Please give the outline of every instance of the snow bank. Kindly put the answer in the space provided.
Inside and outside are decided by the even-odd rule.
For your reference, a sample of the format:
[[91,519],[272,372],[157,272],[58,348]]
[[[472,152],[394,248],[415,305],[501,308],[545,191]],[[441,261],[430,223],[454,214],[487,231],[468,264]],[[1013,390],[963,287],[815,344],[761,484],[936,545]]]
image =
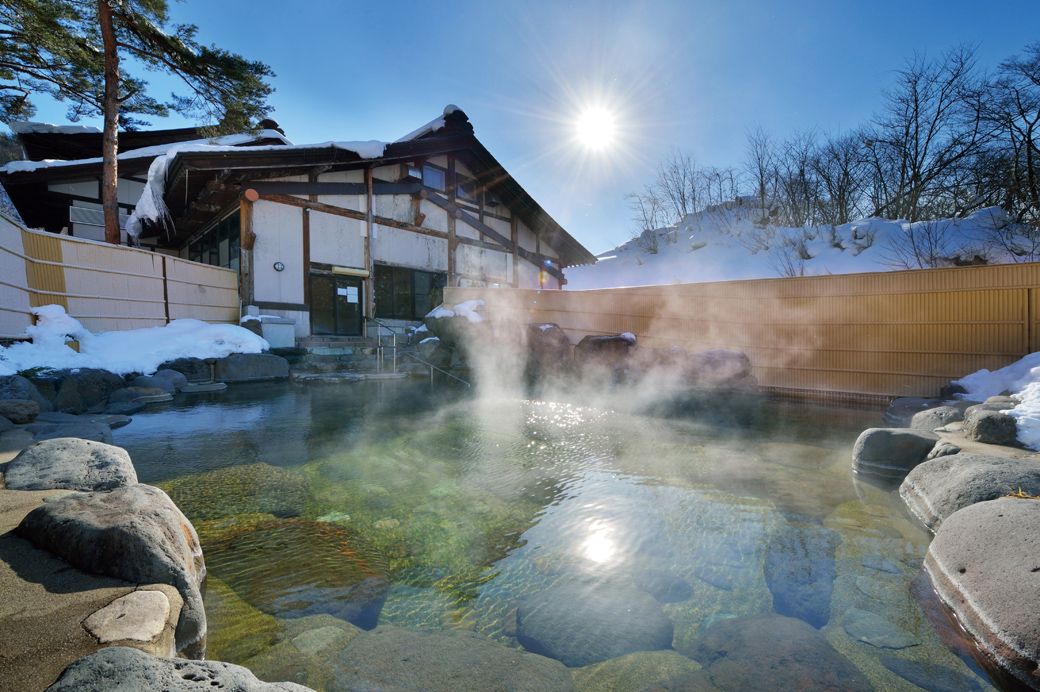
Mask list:
[[[566,272],[568,290],[768,278],[790,275],[818,275],[892,271],[900,268],[893,246],[905,245],[907,236],[931,226],[949,239],[949,249],[954,256],[972,259],[981,237],[1010,222],[1000,208],[986,208],[963,218],[916,222],[868,218],[837,226],[797,227],[759,225],[765,214],[753,199],[742,198],[687,216],[677,225],[661,228],[600,254],[596,264],[569,268]],[[992,258],[997,261],[1016,261],[1009,256]]]
[[[152,374],[162,362],[182,357],[221,358],[233,353],[259,353],[268,349],[270,344],[254,333],[236,325],[207,323],[192,319],[174,320],[166,326],[93,334],[56,304],[32,309],[39,322],[25,331],[33,342],[18,343],[6,348],[0,347],[0,375],[8,375],[32,368],[66,369],[79,368],[101,368],[121,375],[131,373]],[[74,351],[65,344],[69,338],[79,342],[80,352]]]
[[995,371],[983,369],[954,381],[966,389],[966,393],[958,396],[971,400],[982,401],[989,397],[1009,392],[1019,403],[1007,413],[1017,419],[1018,440],[1029,449],[1040,450],[1040,352],[1028,355],[1016,362]]
[[484,321],[483,316],[477,310],[485,306],[485,300],[479,299],[466,301],[457,304],[450,308],[442,304],[431,311],[425,317],[434,319],[456,317],[454,316],[464,317],[469,321],[475,323]]

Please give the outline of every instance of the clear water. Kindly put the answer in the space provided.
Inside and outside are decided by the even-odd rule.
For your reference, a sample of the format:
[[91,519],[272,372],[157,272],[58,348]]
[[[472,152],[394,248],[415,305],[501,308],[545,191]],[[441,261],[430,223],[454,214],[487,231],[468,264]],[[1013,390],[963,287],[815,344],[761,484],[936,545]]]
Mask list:
[[[248,665],[259,674],[324,687],[334,679],[335,656],[288,646],[303,622],[328,623],[313,616],[331,615],[369,626],[377,623],[421,630],[467,629],[515,648],[517,604],[556,585],[573,584],[592,592],[606,585],[637,582],[647,574],[665,575],[690,596],[661,606],[674,627],[674,649],[689,654],[707,629],[721,620],[774,613],[774,592],[786,585],[766,565],[784,564],[776,545],[803,544],[811,560],[828,560],[813,537],[832,536],[834,576],[829,618],[819,624],[826,640],[861,671],[876,689],[920,689],[890,670],[892,659],[908,660],[933,679],[930,689],[989,688],[985,674],[945,644],[911,591],[930,537],[907,516],[896,493],[859,482],[849,473],[851,445],[860,430],[878,423],[878,412],[775,403],[712,416],[650,417],[540,401],[479,401],[413,381],[315,386],[255,385],[136,415],[133,424],[115,432],[115,442],[129,450],[142,481],[164,487],[199,529],[208,567],[209,657]],[[879,615],[909,646],[871,645],[848,632],[849,613]],[[642,675],[640,688],[660,681]]]

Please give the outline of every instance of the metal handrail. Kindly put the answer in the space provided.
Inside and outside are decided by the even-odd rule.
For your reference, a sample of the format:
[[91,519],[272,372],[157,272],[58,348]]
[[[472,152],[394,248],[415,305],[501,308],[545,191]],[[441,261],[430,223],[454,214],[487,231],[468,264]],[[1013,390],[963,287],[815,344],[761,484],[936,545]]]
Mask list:
[[394,374],[397,372],[397,350],[396,339],[397,333],[393,327],[376,318],[369,317],[365,317],[366,321],[375,323],[377,326],[377,364],[378,372],[382,372],[385,360],[382,338],[379,328],[383,328],[390,332],[392,338],[393,358],[392,365]]
[[468,387],[472,388],[472,384],[447,371],[426,361],[412,353],[405,352],[403,355],[406,357],[410,357],[419,363],[430,368],[431,385],[433,382],[434,371],[438,372]]

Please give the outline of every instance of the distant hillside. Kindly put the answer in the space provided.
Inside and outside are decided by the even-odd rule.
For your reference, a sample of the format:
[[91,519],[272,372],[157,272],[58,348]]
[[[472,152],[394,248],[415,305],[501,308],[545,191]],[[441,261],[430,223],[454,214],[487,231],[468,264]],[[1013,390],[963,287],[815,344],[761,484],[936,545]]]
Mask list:
[[768,215],[750,198],[741,198],[687,216],[678,224],[649,232],[598,256],[597,264],[566,269],[567,289],[572,290],[626,286],[699,282],[806,275],[840,274],[980,263],[997,263],[1037,259],[1038,248],[1021,240],[1028,236],[1021,227],[1012,227],[1005,213],[998,207],[983,209],[964,218],[914,222],[869,218],[834,227],[791,228],[761,223]]

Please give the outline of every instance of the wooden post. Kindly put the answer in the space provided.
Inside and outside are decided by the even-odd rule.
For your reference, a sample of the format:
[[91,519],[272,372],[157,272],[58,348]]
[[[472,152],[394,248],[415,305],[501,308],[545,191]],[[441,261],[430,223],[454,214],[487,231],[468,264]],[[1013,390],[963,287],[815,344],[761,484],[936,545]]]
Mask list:
[[[372,249],[372,238],[374,229],[373,188],[373,169],[369,166],[365,171],[366,199],[366,233],[364,241],[364,259],[365,267],[369,274],[363,281],[364,289],[364,317],[374,317],[374,267]],[[363,319],[363,331],[367,337],[368,331],[368,321]]]
[[[304,303],[310,306],[310,283],[309,279],[311,254],[310,221],[310,210],[305,208],[301,209],[302,217],[302,229],[303,289]],[[309,174],[309,182],[316,183],[318,178],[317,174],[313,172]],[[319,201],[317,195],[313,193],[308,193],[308,199],[313,202]]]
[[[543,267],[540,259],[537,267],[538,273],[538,288],[541,289],[543,288]],[[536,239],[536,244],[535,253],[537,257],[541,257],[540,244],[540,235],[536,233],[535,235]]]
[[240,203],[240,297],[244,306],[254,303],[254,277],[253,256],[252,252],[256,237],[253,231],[253,205],[260,197],[254,189],[246,189],[243,194]]
[[446,193],[447,198],[451,204],[450,208],[446,210],[447,215],[448,243],[447,270],[448,274],[447,281],[448,286],[454,287],[458,285],[456,269],[456,250],[457,246],[456,237],[455,179],[455,163],[454,156],[449,154],[447,158]]
[[161,260],[163,291],[164,314],[166,323],[170,324],[170,309],[168,283],[167,262],[166,254],[160,254]]
[[519,263],[518,240],[518,221],[516,216],[511,213],[510,216],[511,234],[512,250],[513,286],[519,288]]

